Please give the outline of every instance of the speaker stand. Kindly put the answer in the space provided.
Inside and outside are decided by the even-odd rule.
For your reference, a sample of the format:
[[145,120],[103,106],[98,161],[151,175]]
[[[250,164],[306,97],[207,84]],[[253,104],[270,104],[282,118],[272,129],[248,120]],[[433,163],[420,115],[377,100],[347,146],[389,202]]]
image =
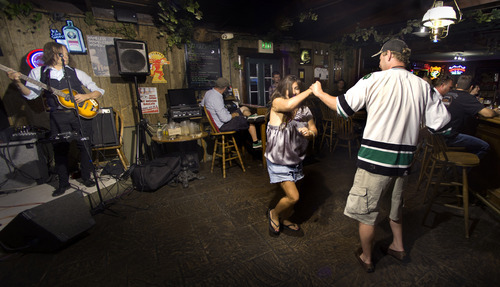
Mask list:
[[136,126],[136,164],[139,165],[146,163],[148,161],[152,160],[152,156],[150,148],[147,143],[146,138],[146,131],[150,137],[150,138],[154,135],[150,132],[147,127],[147,120],[143,118],[142,108],[140,95],[138,83],[137,75],[134,75],[134,81],[136,93],[138,114],[139,116],[139,122]]

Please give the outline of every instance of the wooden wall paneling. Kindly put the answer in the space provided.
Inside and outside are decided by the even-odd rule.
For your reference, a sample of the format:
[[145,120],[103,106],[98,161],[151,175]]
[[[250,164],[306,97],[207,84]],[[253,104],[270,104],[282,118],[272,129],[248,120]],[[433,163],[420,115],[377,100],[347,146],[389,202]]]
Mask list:
[[[19,19],[7,20],[2,17],[3,24],[5,24],[2,29],[3,48],[5,46],[4,55],[7,59],[4,63],[8,66],[27,75],[30,69],[25,60],[28,53],[31,49],[41,48],[49,40],[48,25],[47,17],[44,15],[39,23],[40,27],[36,30],[28,30],[26,23]],[[2,86],[2,91],[3,101],[5,106],[12,126],[21,126],[36,123],[37,126],[45,127],[49,126],[48,116],[44,110],[41,99],[29,101],[23,98],[17,90],[10,86],[10,81],[7,77],[5,86]]]

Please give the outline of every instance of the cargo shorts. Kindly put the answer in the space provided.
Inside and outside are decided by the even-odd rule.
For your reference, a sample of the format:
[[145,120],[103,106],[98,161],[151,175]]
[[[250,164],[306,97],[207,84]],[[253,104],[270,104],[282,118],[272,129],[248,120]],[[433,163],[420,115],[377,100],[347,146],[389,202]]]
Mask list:
[[380,221],[379,215],[380,201],[386,191],[392,188],[391,203],[389,218],[394,221],[399,221],[402,217],[402,205],[403,201],[402,196],[407,176],[387,176],[371,173],[363,169],[358,168],[355,175],[354,182],[349,194],[344,212],[345,215],[368,225],[374,225]]

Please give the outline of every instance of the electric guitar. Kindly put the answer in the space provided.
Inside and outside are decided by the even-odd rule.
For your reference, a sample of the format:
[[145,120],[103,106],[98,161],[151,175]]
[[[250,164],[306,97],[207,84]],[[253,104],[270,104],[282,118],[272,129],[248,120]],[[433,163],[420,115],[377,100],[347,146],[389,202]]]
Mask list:
[[[74,101],[72,99],[69,94],[69,89],[58,90],[47,85],[41,82],[21,74],[21,79],[36,85],[52,93],[57,96],[56,98],[61,106],[68,108],[75,109]],[[99,108],[98,102],[94,99],[90,99],[78,104],[77,109],[79,116],[87,119],[91,119],[97,115]],[[0,64],[0,69],[6,72],[12,71],[17,72],[10,68]],[[73,96],[77,94],[73,89]]]

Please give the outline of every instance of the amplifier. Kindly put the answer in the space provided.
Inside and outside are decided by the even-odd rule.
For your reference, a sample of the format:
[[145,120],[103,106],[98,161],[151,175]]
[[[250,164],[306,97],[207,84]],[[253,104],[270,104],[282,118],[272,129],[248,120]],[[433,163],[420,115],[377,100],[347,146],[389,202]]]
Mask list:
[[50,133],[49,130],[41,127],[27,126],[23,126],[19,127],[15,127],[13,132],[10,138],[10,141],[20,141],[36,139],[41,139],[46,138],[49,133]]
[[195,106],[197,107],[192,107],[172,108],[170,110],[170,118],[173,119],[181,119],[195,117],[201,117],[202,115],[201,110],[199,106]]
[[49,151],[36,139],[30,139],[32,140],[12,141],[8,143],[0,143],[0,183],[7,181],[2,187],[2,189],[16,188],[28,185],[35,181],[39,184],[43,183],[49,178],[48,169],[48,156]]

